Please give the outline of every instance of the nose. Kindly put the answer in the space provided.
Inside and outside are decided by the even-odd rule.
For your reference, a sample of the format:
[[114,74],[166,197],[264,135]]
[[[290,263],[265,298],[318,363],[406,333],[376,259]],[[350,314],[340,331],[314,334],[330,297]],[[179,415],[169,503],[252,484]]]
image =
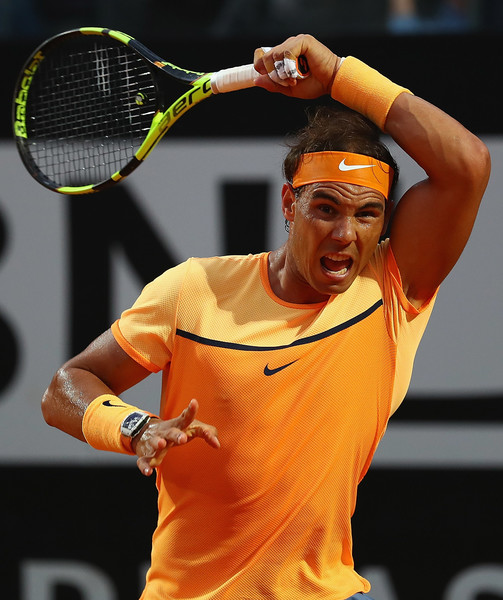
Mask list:
[[348,216],[340,215],[336,220],[333,226],[331,235],[331,239],[332,239],[344,244],[348,244],[356,240],[356,232],[355,225],[353,221],[352,217]]

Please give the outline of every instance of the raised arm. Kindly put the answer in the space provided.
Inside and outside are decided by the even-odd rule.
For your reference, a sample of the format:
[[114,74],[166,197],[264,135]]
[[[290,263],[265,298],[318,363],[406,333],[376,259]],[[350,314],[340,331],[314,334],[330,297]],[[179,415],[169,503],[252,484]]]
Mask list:
[[391,243],[402,276],[405,292],[413,304],[420,305],[428,299],[448,274],[459,258],[469,238],[490,173],[490,156],[484,143],[446,113],[422,99],[408,94],[400,94],[392,105],[386,120],[385,130],[425,171],[427,178],[414,186],[406,192],[396,208],[391,231]]
[[[397,142],[425,171],[427,178],[407,191],[399,203],[394,216],[391,231],[391,243],[402,277],[405,292],[412,303],[418,307],[428,300],[457,261],[469,237],[490,174],[490,158],[486,146],[454,119],[438,108],[388,80],[376,71],[353,58],[344,61],[311,36],[301,35],[289,39],[266,53],[259,49],[255,53],[255,67],[262,74],[255,83],[268,90],[302,98],[312,98],[327,94],[371,119]],[[274,62],[285,57],[294,58],[301,55],[307,58],[311,75],[306,79],[287,79],[280,85],[273,82],[267,74],[274,68]]]

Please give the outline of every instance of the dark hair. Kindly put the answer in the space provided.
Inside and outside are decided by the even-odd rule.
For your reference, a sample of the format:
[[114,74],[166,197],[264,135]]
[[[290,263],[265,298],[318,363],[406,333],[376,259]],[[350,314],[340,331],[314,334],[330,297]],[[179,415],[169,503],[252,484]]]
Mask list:
[[308,120],[307,125],[297,132],[293,140],[287,144],[290,149],[283,162],[283,172],[287,181],[291,183],[299,165],[301,155],[305,153],[327,151],[342,151],[368,155],[389,165],[394,169],[394,176],[391,189],[391,196],[398,179],[398,166],[387,147],[380,139],[381,132],[377,126],[359,113],[341,106],[329,106],[321,105],[307,112]]

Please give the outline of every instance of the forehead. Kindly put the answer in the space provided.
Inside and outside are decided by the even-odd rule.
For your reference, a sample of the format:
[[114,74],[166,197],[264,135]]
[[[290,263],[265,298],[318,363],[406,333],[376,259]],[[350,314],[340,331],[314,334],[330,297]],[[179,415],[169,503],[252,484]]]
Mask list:
[[382,208],[383,211],[386,206],[386,200],[383,194],[374,189],[355,184],[339,182],[322,182],[304,185],[300,191],[299,198],[307,202],[314,201],[321,199],[329,201],[338,206],[349,206],[358,207],[371,205],[376,208]]

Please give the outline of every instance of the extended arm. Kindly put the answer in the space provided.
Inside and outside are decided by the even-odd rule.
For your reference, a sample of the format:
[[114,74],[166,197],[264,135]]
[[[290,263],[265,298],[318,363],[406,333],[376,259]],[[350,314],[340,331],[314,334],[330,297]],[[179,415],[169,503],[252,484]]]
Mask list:
[[[85,442],[86,440],[83,430],[83,420],[87,409],[96,399],[106,394],[117,396],[142,380],[151,373],[132,359],[117,343],[110,330],[98,338],[84,351],[64,364],[54,376],[43,397],[42,404],[43,415],[47,423]],[[195,437],[200,437],[213,447],[218,448],[219,444],[216,429],[195,419],[198,408],[197,400],[190,400],[186,409],[177,417],[165,421],[154,417],[132,442],[132,450],[138,457],[138,466],[143,474],[150,475],[155,467],[159,465],[169,447],[186,443]],[[95,428],[99,431],[100,423],[96,423]],[[116,408],[109,406],[112,414]]]
[[49,425],[56,427],[81,440],[86,441],[82,431],[82,420],[86,409],[95,398],[105,394],[119,395],[148,376],[150,372],[130,358],[116,342],[110,330],[108,330],[93,342],[81,353],[65,363],[54,376],[42,399],[42,410],[44,418]]

